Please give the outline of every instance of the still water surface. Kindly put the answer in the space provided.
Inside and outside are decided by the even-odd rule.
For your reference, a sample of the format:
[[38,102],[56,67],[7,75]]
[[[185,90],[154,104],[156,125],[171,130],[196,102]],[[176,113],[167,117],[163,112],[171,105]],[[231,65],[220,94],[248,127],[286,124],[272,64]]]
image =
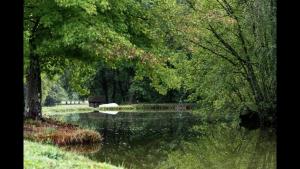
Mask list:
[[238,122],[228,120],[220,121],[213,123],[208,123],[196,115],[190,112],[110,112],[111,114],[97,112],[85,113],[76,113],[65,115],[55,115],[54,117],[60,120],[79,125],[85,128],[89,128],[97,130],[103,136],[103,140],[101,144],[63,148],[80,153],[95,161],[108,162],[114,165],[135,169],[154,169],[158,168],[163,169],[218,169],[276,169],[276,136],[272,129],[264,130],[247,130],[238,126]]

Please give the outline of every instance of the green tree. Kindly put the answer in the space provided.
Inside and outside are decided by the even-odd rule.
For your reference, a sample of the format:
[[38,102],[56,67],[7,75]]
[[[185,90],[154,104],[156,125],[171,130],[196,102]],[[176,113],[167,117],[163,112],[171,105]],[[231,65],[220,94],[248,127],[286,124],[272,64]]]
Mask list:
[[82,60],[86,62],[91,62],[96,58],[110,55],[111,51],[119,47],[129,46],[130,44],[123,35],[119,35],[110,24],[108,19],[103,16],[110,12],[105,13],[106,10],[110,10],[111,4],[104,0],[100,1],[93,0],[85,1],[80,0],[74,1],[68,1],[56,0],[44,1],[26,0],[24,7],[24,46],[25,62],[29,64],[25,66],[26,70],[26,82],[28,87],[27,98],[27,107],[25,113],[25,117],[37,118],[41,118],[41,102],[42,98],[41,85],[41,71],[50,72],[57,72],[48,70],[63,68],[62,64],[66,58],[70,58]]
[[181,16],[177,15],[182,21],[177,27],[173,34],[182,34],[185,36],[179,36],[175,39],[184,52],[173,61],[182,77],[185,77],[184,84],[186,90],[193,92],[190,96],[191,100],[199,101],[201,107],[209,112],[226,110],[240,112],[245,109],[258,113],[262,122],[268,117],[274,115],[276,110],[276,6],[276,2],[272,0],[255,1],[225,0],[210,0],[202,1],[188,0],[183,3],[188,7]]
[[55,83],[57,84],[54,84],[48,93],[48,94],[45,99],[44,104],[46,106],[52,106],[58,103],[60,103],[60,102],[68,99],[68,95],[66,91],[62,87],[60,83]]
[[109,1],[103,0],[90,0],[86,1],[80,0],[73,1],[65,0],[54,0],[46,1],[26,0],[24,7],[24,49],[26,67],[26,81],[28,88],[25,116],[33,118],[41,118],[41,102],[42,98],[41,85],[41,78],[40,74],[44,71],[48,74],[55,74],[61,72],[65,65],[66,57],[72,60],[77,59],[90,64],[101,58],[110,62],[116,62],[121,58],[133,59],[134,58],[140,60],[139,72],[151,72],[146,74],[141,73],[140,77],[145,76],[149,76],[154,81],[153,84],[160,92],[165,93],[168,87],[174,88],[178,86],[178,83],[169,80],[174,78],[163,79],[158,76],[165,74],[160,72],[161,71],[175,75],[172,70],[166,69],[163,66],[165,54],[160,54],[163,49],[162,31],[156,27],[159,18],[155,16],[156,10],[163,6],[170,8],[167,3],[158,0],[153,6],[151,1],[121,1],[113,0]]

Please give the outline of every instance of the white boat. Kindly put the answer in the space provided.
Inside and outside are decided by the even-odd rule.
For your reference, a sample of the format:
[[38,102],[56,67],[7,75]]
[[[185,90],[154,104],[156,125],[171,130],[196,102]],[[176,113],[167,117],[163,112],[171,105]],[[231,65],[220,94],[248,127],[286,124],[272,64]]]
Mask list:
[[98,111],[101,113],[108,114],[115,115],[119,112],[117,111]]
[[115,103],[110,103],[108,104],[102,104],[98,106],[100,107],[118,107],[119,105]]

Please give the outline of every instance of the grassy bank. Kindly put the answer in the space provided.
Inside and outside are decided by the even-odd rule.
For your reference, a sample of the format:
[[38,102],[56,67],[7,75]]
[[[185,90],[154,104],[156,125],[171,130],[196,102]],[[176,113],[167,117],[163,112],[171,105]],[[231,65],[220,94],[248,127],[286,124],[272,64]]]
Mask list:
[[26,119],[24,122],[24,138],[30,140],[34,141],[43,142],[59,145],[82,144],[100,142],[101,140],[101,136],[98,132],[91,130],[79,128],[79,127],[74,125],[56,121],[52,119],[45,118],[43,121],[39,120],[34,120]]
[[51,114],[52,115],[57,114],[61,114],[79,112],[90,112],[98,109],[96,108],[90,107],[86,104],[81,104],[83,105],[59,105],[48,107],[42,107],[42,109],[43,115],[47,116]]
[[118,167],[110,165],[106,163],[99,163],[91,160],[83,156],[74,153],[68,152],[62,150],[57,147],[49,145],[45,145],[40,143],[33,142],[25,140],[24,143],[24,168],[27,169],[67,169],[67,168],[74,169],[122,169],[122,167]]

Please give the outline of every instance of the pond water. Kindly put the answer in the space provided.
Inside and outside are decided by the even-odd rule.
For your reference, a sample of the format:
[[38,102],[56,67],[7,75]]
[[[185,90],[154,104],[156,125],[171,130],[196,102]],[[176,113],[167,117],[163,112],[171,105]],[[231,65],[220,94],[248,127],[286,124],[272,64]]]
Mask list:
[[158,168],[165,169],[240,169],[276,169],[276,137],[275,133],[272,129],[264,130],[249,130],[239,127],[235,121],[220,121],[212,123],[208,123],[200,117],[190,112],[151,112],[109,112],[110,114],[97,112],[85,113],[76,113],[65,115],[55,115],[54,118],[71,123],[80,125],[81,127],[95,129],[103,136],[102,144],[84,146],[68,147],[63,148],[80,153],[96,161],[107,162],[117,166],[122,166],[126,168],[139,169],[154,169]]

